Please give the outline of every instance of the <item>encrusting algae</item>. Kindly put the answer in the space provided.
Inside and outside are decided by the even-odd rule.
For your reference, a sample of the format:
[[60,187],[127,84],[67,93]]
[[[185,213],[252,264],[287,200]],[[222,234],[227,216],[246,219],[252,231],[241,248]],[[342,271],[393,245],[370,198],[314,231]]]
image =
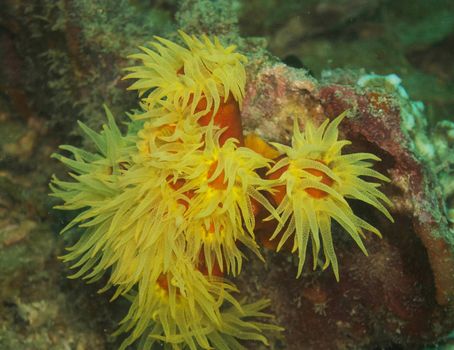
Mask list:
[[216,38],[213,43],[206,37],[199,39],[180,32],[187,48],[159,37],[151,44],[154,49],[140,48],[144,52],[131,57],[142,60],[142,65],[130,68],[126,79],[138,79],[130,88],[139,91],[141,111],[129,115],[128,130],[125,135],[120,132],[111,113],[106,107],[107,123],[99,134],[80,123],[81,128],[98,149],[93,153],[71,146],[60,146],[72,156],[53,155],[71,169],[71,181],[63,181],[54,177],[50,185],[54,196],[64,200],[58,209],[80,211],[62,232],[78,226],[85,230],[81,238],[62,258],[78,271],[70,277],[96,282],[109,270],[108,282],[102,291],[115,288],[114,299],[122,295],[131,302],[130,310],[121,322],[116,334],[128,333],[120,348],[124,349],[137,341],[140,349],[150,349],[157,341],[172,349],[244,349],[241,340],[254,340],[268,344],[264,332],[282,330],[278,326],[263,321],[271,316],[262,311],[270,304],[266,299],[251,303],[235,300],[236,286],[225,277],[239,275],[244,259],[243,249],[249,249],[263,260],[254,233],[259,216],[278,222],[272,239],[281,236],[277,250],[293,235],[294,247],[300,259],[298,276],[302,271],[307,243],[311,236],[315,264],[322,245],[325,255],[325,267],[331,264],[338,280],[338,269],[331,236],[331,219],[336,220],[366,253],[361,237],[366,230],[378,234],[378,230],[354,214],[346,199],[358,199],[374,206],[392,220],[382,202],[389,205],[389,200],[376,188],[380,185],[359,178],[365,176],[387,181],[386,177],[371,169],[370,160],[379,160],[371,154],[342,154],[341,149],[349,141],[339,141],[337,128],[344,115],[331,122],[327,121],[317,128],[308,122],[302,134],[296,118],[292,146],[273,144],[276,150],[256,136],[249,135],[246,143],[255,147],[244,147],[240,110],[245,85],[244,56],[235,52],[235,46],[224,48]]

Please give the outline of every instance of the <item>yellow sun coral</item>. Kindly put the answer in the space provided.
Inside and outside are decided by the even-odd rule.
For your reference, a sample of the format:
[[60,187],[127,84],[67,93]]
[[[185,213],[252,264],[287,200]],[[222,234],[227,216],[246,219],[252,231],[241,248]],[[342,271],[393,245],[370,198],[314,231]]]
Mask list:
[[[178,202],[183,203],[188,211],[184,213],[183,224],[178,229],[184,232],[187,242],[187,252],[196,264],[202,264],[210,274],[214,268],[236,275],[241,269],[242,254],[237,243],[242,243],[259,256],[258,247],[254,240],[253,231],[255,223],[252,201],[259,203],[277,217],[274,209],[260,192],[269,187],[270,181],[261,178],[255,171],[260,168],[269,168],[270,161],[247,148],[237,146],[235,138],[228,139],[220,146],[220,138],[224,131],[211,123],[203,128],[197,123],[198,115],[193,115],[186,109],[179,111],[172,107],[165,117],[152,118],[148,113],[137,117],[148,120],[138,134],[139,140],[137,144],[139,156],[133,158],[147,168],[146,172],[164,174],[160,181],[167,181],[180,195]],[[152,183],[156,183],[156,179],[150,179]],[[132,168],[129,173],[136,169]]]
[[185,106],[190,105],[193,114],[200,101],[204,100],[206,112],[211,111],[215,114],[220,106],[222,96],[225,102],[230,93],[240,104],[243,98],[246,75],[242,63],[246,62],[245,56],[235,52],[235,46],[223,47],[216,37],[213,42],[203,35],[203,41],[180,31],[181,36],[186,44],[187,48],[160,37],[155,37],[156,41],[151,43],[155,51],[141,46],[142,53],[129,56],[142,61],[142,65],[128,68],[129,73],[124,79],[139,79],[128,88],[139,91],[140,96],[145,96],[143,102],[146,109],[151,109],[161,100],[169,101],[178,106]]
[[199,165],[187,178],[187,189],[194,191],[187,213],[188,220],[187,239],[197,254],[203,246],[203,254],[210,272],[216,261],[222,272],[226,264],[227,272],[235,275],[240,272],[242,254],[236,244],[240,242],[260,256],[257,245],[254,240],[255,215],[253,202],[260,204],[277,218],[275,210],[260,191],[267,191],[271,182],[260,177],[256,171],[261,168],[269,168],[271,161],[247,148],[237,146],[235,140],[230,138],[221,146],[218,141],[223,130],[213,133],[214,126],[210,123],[205,139],[205,149],[194,158],[194,163]]
[[[69,145],[64,145],[60,146],[61,149],[69,152],[73,155],[73,159],[57,154],[51,155],[66,165],[74,172],[70,174],[78,183],[61,181],[54,176],[51,185],[53,196],[63,199],[65,204],[55,208],[66,210],[75,210],[93,206],[97,203],[104,201],[108,201],[119,193],[116,183],[125,171],[132,163],[131,155],[134,149],[135,138],[131,136],[126,137],[122,136],[110,111],[105,107],[108,120],[108,124],[103,126],[103,131],[99,134],[90,129],[84,123],[79,122],[80,126],[86,134],[96,146],[99,152],[95,153],[88,152]],[[83,220],[79,215],[64,231],[75,225]]]
[[[238,274],[241,268],[243,254],[238,245],[243,244],[260,256],[253,234],[255,222],[252,201],[259,203],[277,217],[275,210],[260,191],[266,191],[270,180],[262,179],[255,171],[260,168],[269,168],[270,161],[250,150],[237,145],[242,135],[238,101],[243,97],[244,75],[237,71],[235,79],[222,80],[231,68],[244,71],[231,48],[223,49],[217,40],[213,43],[205,38],[205,50],[199,40],[182,35],[191,47],[184,53],[184,71],[177,74],[186,84],[190,79],[195,64],[207,75],[200,90],[190,90],[190,84],[182,90],[169,91],[150,103],[150,96],[142,105],[143,111],[132,115],[127,136],[122,136],[109,111],[107,127],[99,134],[81,124],[84,131],[95,143],[97,153],[89,153],[70,146],[61,146],[73,154],[75,159],[54,155],[76,172],[73,183],[54,179],[51,186],[55,196],[65,200],[60,209],[80,209],[80,214],[68,225],[67,229],[77,225],[86,230],[81,238],[62,259],[78,270],[72,277],[82,277],[92,282],[97,280],[107,271],[111,272],[103,291],[115,287],[114,299],[121,295],[131,299],[131,308],[119,331],[131,333],[121,347],[125,347],[139,338],[145,339],[140,348],[146,348],[156,341],[163,341],[174,349],[194,348],[244,349],[237,339],[259,340],[266,343],[262,330],[280,328],[248,320],[254,316],[266,316],[259,311],[266,306],[266,301],[241,306],[230,293],[235,290],[232,284],[219,277],[225,273]],[[234,119],[234,132],[225,133]],[[174,50],[175,46],[166,41],[166,48]],[[154,85],[152,94],[163,88]]]
[[[243,139],[240,110],[245,84],[244,57],[231,46],[224,48],[217,38],[200,40],[180,32],[187,48],[161,38],[152,43],[155,51],[142,47],[143,53],[131,56],[141,60],[143,65],[130,68],[126,78],[138,79],[130,88],[142,95],[141,111],[131,114],[126,136],[120,132],[111,113],[106,108],[108,123],[99,134],[80,123],[81,127],[98,149],[92,153],[70,146],[60,146],[73,156],[53,155],[70,168],[73,182],[52,178],[52,194],[65,202],[57,208],[80,211],[63,232],[77,225],[85,230],[81,238],[62,259],[78,270],[73,276],[95,281],[109,271],[109,279],[103,290],[115,288],[114,298],[124,296],[131,301],[130,308],[117,333],[129,333],[120,348],[124,349],[139,340],[139,349],[150,349],[155,342],[164,342],[167,349],[244,349],[240,340],[255,340],[267,343],[264,330],[280,330],[278,326],[252,321],[250,317],[269,317],[261,311],[269,304],[263,300],[251,304],[235,301],[236,287],[224,278],[225,274],[236,275],[241,271],[245,247],[262,259],[254,235],[256,220],[268,215],[278,222],[271,239],[279,238],[278,251],[293,234],[293,250],[299,254],[298,276],[302,271],[308,242],[311,237],[315,265],[322,245],[326,261],[324,268],[332,265],[336,278],[340,278],[331,233],[331,220],[338,221],[366,254],[361,238],[365,229],[380,235],[378,230],[354,214],[347,200],[356,199],[372,205],[392,220],[385,206],[390,201],[378,190],[379,184],[363,181],[362,176],[388,181],[386,177],[371,169],[371,161],[379,158],[367,153],[342,154],[342,148],[350,142],[338,140],[338,126],[344,115],[317,128],[309,121],[301,133],[296,120],[291,147],[277,144],[275,150],[254,134]],[[268,200],[274,199],[276,209]],[[279,160],[270,168],[276,156]]]
[[[134,163],[130,156],[134,153],[134,143],[126,137],[122,137],[110,113],[108,113],[109,124],[100,135],[83,126],[84,130],[95,142],[99,153],[89,153],[72,147],[62,146],[61,149],[70,150],[74,155],[74,160],[58,155],[54,155],[78,174],[72,176],[77,182],[64,182],[55,178],[52,183],[53,195],[64,200],[65,204],[56,208],[68,210],[83,209],[64,231],[75,225],[85,228],[86,232],[78,243],[67,250],[71,251],[63,257],[64,261],[78,261],[72,267],[80,269],[73,277],[85,276],[89,280],[97,280],[110,266],[112,270],[108,285],[118,286],[118,295],[129,290],[145,274],[149,275],[150,280],[156,280],[162,272],[167,270],[172,253],[178,243],[178,235],[182,232],[178,227],[183,220],[184,206],[180,203],[187,198],[173,188],[165,179],[171,175],[171,171],[157,171]],[[128,147],[121,147],[123,138],[129,140]],[[151,259],[155,262],[150,266],[146,263]],[[124,168],[115,171],[120,165]]]
[[323,245],[325,259],[324,270],[331,264],[337,281],[339,278],[338,265],[331,234],[331,218],[343,227],[367,256],[367,252],[361,239],[364,235],[363,229],[380,235],[378,230],[355,214],[346,199],[356,199],[369,204],[381,211],[389,220],[393,220],[383,203],[391,205],[388,198],[378,190],[379,184],[362,180],[362,176],[376,178],[383,181],[390,181],[386,177],[372,169],[372,162],[380,159],[371,153],[342,154],[342,148],[351,142],[344,140],[338,140],[338,126],[347,113],[345,112],[330,123],[328,119],[317,129],[311,121],[307,121],[303,134],[299,128],[295,118],[294,131],[291,147],[278,144],[272,144],[285,155],[269,172],[270,177],[279,181],[274,198],[278,205],[277,210],[283,220],[277,227],[271,238],[275,238],[282,232],[277,250],[294,234],[293,251],[298,251],[299,261],[298,276],[301,274],[306,254],[306,250],[309,238],[311,238],[314,263],[315,268],[320,247]]
[[151,110],[144,114],[140,115],[131,115],[132,119],[137,121],[146,120],[143,126],[138,133],[137,147],[139,152],[134,157],[135,163],[146,163],[147,165],[162,169],[174,169],[179,173],[190,173],[194,167],[193,159],[189,158],[194,154],[197,154],[204,147],[204,135],[206,127],[200,126],[197,122],[199,114],[191,114],[189,108],[179,109],[175,109],[171,106],[166,106],[159,111]]
[[247,320],[251,317],[270,317],[260,311],[270,303],[264,300],[251,304],[244,304],[237,302],[231,293],[238,291],[232,284],[222,280],[209,278],[193,267],[191,263],[184,259],[178,259],[178,265],[173,265],[168,274],[164,275],[155,283],[139,284],[139,292],[144,289],[143,298],[132,293],[128,297],[132,303],[130,310],[123,320],[117,334],[132,331],[125,340],[119,350],[124,349],[141,337],[141,349],[150,349],[155,342],[162,341],[173,349],[187,348],[192,349],[210,349],[214,348],[222,350],[246,349],[236,339],[258,340],[267,345],[267,341],[262,332],[266,330],[279,330],[280,328],[272,325]]
[[[264,300],[251,304],[240,305],[231,294],[235,289],[231,283],[215,277],[211,263],[211,256],[222,245],[224,257],[216,256],[219,262],[241,260],[241,253],[236,245],[237,240],[256,250],[254,239],[243,232],[241,211],[233,207],[233,228],[227,210],[212,216],[209,201],[204,203],[193,201],[191,191],[196,196],[204,196],[196,193],[203,184],[198,181],[204,176],[204,183],[210,179],[206,165],[201,165],[200,160],[212,159],[214,154],[223,153],[222,149],[237,150],[232,140],[220,148],[217,140],[221,132],[211,124],[200,129],[208,129],[204,142],[205,147],[187,150],[191,162],[182,162],[185,166],[173,169],[178,164],[170,162],[163,166],[156,166],[165,153],[160,150],[168,144],[183,142],[166,140],[162,146],[155,142],[156,149],[139,163],[134,161],[141,152],[141,144],[150,128],[142,128],[137,137],[122,136],[109,111],[108,124],[99,135],[82,124],[84,130],[95,143],[98,153],[90,153],[68,146],[60,147],[73,153],[75,159],[54,155],[77,173],[72,176],[77,182],[65,182],[54,178],[51,187],[55,196],[66,201],[59,209],[81,209],[82,211],[67,228],[77,225],[85,229],[84,235],[62,259],[76,263],[71,267],[80,269],[71,277],[81,277],[96,282],[108,269],[111,273],[107,284],[101,291],[113,287],[117,289],[112,299],[122,295],[131,300],[131,308],[118,332],[131,332],[130,336],[123,343],[122,350],[139,338],[143,338],[142,348],[146,349],[156,341],[163,341],[177,350],[184,347],[209,349],[215,346],[220,349],[244,349],[236,339],[258,340],[267,343],[262,333],[266,329],[280,330],[280,327],[249,321],[250,317],[267,316],[259,311],[268,305]],[[254,193],[252,186],[262,182],[253,172],[254,166],[268,166],[268,161],[260,159],[246,165],[245,154],[237,159],[233,158],[220,164],[228,164],[236,186],[239,172],[251,183],[243,184],[247,193]],[[217,245],[210,245],[192,225],[201,224],[204,218],[214,223]],[[205,250],[206,261],[199,261],[203,244],[210,248]],[[192,222],[190,218],[202,212],[206,213]],[[266,201],[261,194],[253,194],[253,196]],[[220,222],[223,226],[222,234],[217,228]],[[198,210],[193,211],[194,203],[198,203]]]

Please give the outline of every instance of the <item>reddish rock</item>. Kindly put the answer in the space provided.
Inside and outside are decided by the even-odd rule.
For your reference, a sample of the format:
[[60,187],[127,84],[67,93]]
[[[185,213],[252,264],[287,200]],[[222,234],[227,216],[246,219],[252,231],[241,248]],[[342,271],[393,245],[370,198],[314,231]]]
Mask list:
[[376,169],[388,176],[392,182],[383,186],[383,190],[393,203],[392,214],[396,221],[393,225],[375,211],[361,203],[352,203],[355,212],[378,228],[383,233],[383,240],[368,234],[365,243],[370,256],[365,256],[342,230],[335,226],[333,236],[340,267],[340,282],[337,283],[331,271],[312,270],[311,262],[307,258],[302,278],[296,279],[296,259],[287,252],[268,254],[266,271],[260,263],[245,266],[246,271],[240,276],[240,289],[252,295],[262,294],[272,299],[272,310],[281,326],[286,328],[283,349],[326,349],[369,348],[397,344],[412,348],[436,341],[439,337],[448,333],[453,328],[454,284],[454,257],[446,219],[441,213],[441,196],[437,193],[438,180],[426,166],[412,146],[412,140],[402,131],[400,110],[394,96],[372,91],[362,91],[354,85],[322,84],[298,70],[278,64],[256,71],[251,67],[248,77],[247,93],[242,109],[243,124],[246,131],[253,131],[269,141],[289,143],[294,115],[302,117],[301,127],[308,118],[321,122],[324,117],[334,118],[347,109],[351,111],[340,127],[342,137],[353,141],[348,152],[372,152],[383,160],[376,164]]

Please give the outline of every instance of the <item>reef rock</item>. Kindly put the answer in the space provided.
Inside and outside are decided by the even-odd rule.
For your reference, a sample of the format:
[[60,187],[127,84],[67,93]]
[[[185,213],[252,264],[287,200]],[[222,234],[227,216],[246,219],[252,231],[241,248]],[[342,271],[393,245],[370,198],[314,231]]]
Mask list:
[[334,229],[333,236],[340,267],[339,284],[329,271],[312,271],[310,264],[306,264],[302,278],[296,279],[296,262],[290,254],[268,252],[266,269],[260,264],[250,264],[241,276],[240,289],[252,294],[266,295],[273,300],[272,308],[278,322],[286,329],[283,340],[285,349],[318,349],[367,348],[397,344],[405,347],[416,346],[435,341],[453,328],[454,282],[454,243],[448,224],[445,200],[440,182],[430,164],[433,153],[424,151],[433,146],[426,133],[421,104],[411,101],[396,76],[359,76],[347,71],[328,72],[323,82],[316,81],[303,70],[294,69],[279,63],[265,66],[257,64],[253,59],[249,67],[247,93],[242,110],[243,123],[246,131],[254,132],[269,141],[289,143],[294,115],[321,121],[326,117],[334,118],[347,109],[350,115],[340,126],[341,135],[352,142],[349,152],[372,152],[382,159],[377,165],[378,170],[391,178],[391,183],[383,185],[383,191],[395,204],[391,211],[396,223],[386,222],[378,213],[358,203],[351,203],[353,208],[382,232],[383,239],[368,234],[365,243],[369,253],[368,257],[355,247],[353,242],[340,228]]

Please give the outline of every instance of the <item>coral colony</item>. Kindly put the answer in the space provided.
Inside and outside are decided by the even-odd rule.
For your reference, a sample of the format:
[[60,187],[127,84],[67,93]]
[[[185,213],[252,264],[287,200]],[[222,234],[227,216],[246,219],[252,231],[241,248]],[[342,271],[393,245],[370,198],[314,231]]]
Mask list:
[[243,139],[240,112],[246,77],[243,65],[247,58],[236,52],[234,46],[223,47],[218,39],[198,38],[179,32],[187,47],[158,37],[151,44],[152,48],[141,47],[142,53],[131,55],[142,64],[128,69],[127,79],[136,79],[130,89],[139,91],[141,111],[130,114],[126,136],[121,133],[107,107],[107,123],[99,134],[79,122],[81,128],[97,148],[95,154],[66,144],[60,148],[72,156],[53,155],[70,169],[71,182],[52,178],[51,187],[53,194],[64,202],[58,209],[78,211],[78,215],[64,228],[63,233],[76,226],[85,230],[80,239],[62,258],[78,271],[71,278],[83,277],[89,282],[97,281],[109,270],[109,279],[102,291],[114,288],[114,298],[123,296],[132,303],[116,334],[128,334],[120,348],[124,349],[137,341],[139,349],[150,349],[156,341],[171,349],[245,349],[242,340],[267,342],[264,332],[282,330],[266,320],[271,316],[262,311],[270,304],[266,299],[250,303],[235,300],[236,286],[226,277],[239,275],[244,259],[243,251],[247,248],[261,258],[260,247],[255,238],[254,231],[259,222],[275,222],[269,237],[278,251],[287,242],[299,258],[298,277],[302,272],[308,241],[311,241],[314,268],[318,266],[322,248],[324,259],[323,270],[331,265],[335,275],[339,279],[338,265],[332,239],[331,222],[336,221],[366,255],[366,249],[361,239],[367,230],[380,236],[379,231],[356,215],[346,199],[357,199],[375,207],[392,220],[385,206],[389,201],[375,182],[368,182],[362,177],[389,180],[371,168],[377,157],[368,153],[343,154],[341,149],[350,142],[338,139],[338,126],[345,114],[317,126],[307,122],[302,132],[296,117],[291,145],[269,144],[252,134]]

